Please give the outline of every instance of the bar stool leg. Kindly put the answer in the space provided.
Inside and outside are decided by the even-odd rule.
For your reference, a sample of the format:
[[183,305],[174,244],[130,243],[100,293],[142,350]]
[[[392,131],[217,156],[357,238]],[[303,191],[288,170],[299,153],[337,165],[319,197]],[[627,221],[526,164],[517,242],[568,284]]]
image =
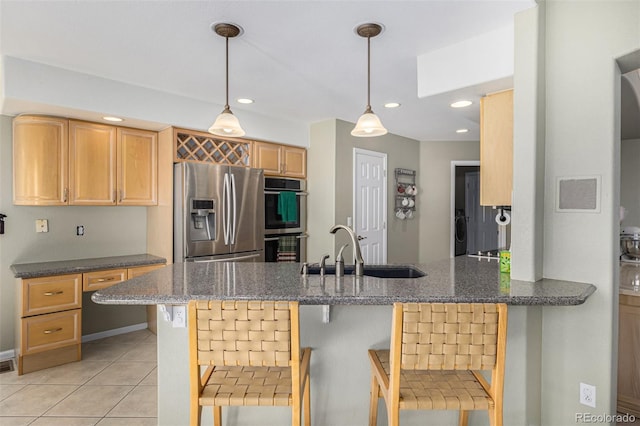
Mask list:
[[379,402],[380,392],[379,394],[380,388],[373,373],[371,379],[370,403],[369,422],[369,426],[376,426],[377,422],[378,402]]
[[213,406],[213,408],[214,426],[222,426],[222,407],[220,406]]
[[467,426],[468,422],[468,411],[464,410],[460,410],[459,415],[459,426]]

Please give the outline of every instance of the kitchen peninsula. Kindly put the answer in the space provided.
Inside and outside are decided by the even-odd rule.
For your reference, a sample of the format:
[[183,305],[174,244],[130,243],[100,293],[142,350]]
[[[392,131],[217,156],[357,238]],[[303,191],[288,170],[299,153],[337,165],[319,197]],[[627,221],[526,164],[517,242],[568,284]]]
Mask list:
[[[528,309],[536,309],[534,305],[563,306],[583,304],[597,288],[590,284],[545,279],[534,283],[513,280],[501,275],[497,262],[462,257],[413,266],[427,274],[423,277],[402,279],[346,276],[339,280],[333,275],[300,275],[300,264],[256,263],[177,263],[94,293],[92,299],[98,304],[184,304],[193,299],[247,299],[296,300],[300,302],[301,334],[302,345],[312,347],[311,386],[313,424],[323,425],[349,425],[366,424],[369,396],[369,367],[366,356],[367,349],[388,347],[391,327],[391,304],[397,301],[426,302],[503,302],[510,305],[509,340],[531,340],[534,345],[536,337],[527,335]],[[188,329],[174,327],[158,315],[158,425],[178,425],[188,423],[189,384],[188,379]],[[519,356],[508,352],[504,414],[505,424],[525,424],[527,413],[520,400],[526,393],[526,382],[518,379],[519,371],[512,371],[509,367]],[[287,409],[244,408],[240,410],[225,408],[236,424],[286,424],[289,420]],[[423,424],[427,415],[432,424],[454,424],[457,413],[447,412],[423,413],[408,413],[402,424]],[[323,323],[321,309],[319,305],[333,305],[329,323]],[[478,413],[481,423],[486,420]]]

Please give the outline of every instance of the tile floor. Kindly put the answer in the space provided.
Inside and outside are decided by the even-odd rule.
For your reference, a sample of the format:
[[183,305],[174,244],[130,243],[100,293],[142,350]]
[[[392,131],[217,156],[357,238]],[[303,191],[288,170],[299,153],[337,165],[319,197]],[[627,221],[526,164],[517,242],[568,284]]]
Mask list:
[[19,376],[15,371],[0,374],[0,425],[5,426],[31,425],[36,426],[87,426],[91,425],[108,426],[149,426],[157,424],[157,375],[156,336],[147,329],[84,343],[82,347],[83,360]]

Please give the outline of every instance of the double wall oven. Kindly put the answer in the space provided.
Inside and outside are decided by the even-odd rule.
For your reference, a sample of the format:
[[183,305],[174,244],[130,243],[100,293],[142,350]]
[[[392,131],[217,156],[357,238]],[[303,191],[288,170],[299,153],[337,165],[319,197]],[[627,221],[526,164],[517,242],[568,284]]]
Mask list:
[[[306,260],[306,200],[307,194],[305,181],[300,179],[287,178],[265,177],[264,192],[265,223],[264,254],[266,262],[302,262]],[[287,209],[285,214],[282,209]]]

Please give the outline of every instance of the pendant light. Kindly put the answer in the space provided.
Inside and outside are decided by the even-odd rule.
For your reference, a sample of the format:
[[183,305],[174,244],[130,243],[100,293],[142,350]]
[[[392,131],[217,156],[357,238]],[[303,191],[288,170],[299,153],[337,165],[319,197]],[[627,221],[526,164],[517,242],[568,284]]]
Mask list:
[[387,130],[382,124],[380,120],[371,109],[370,100],[370,39],[380,34],[382,30],[381,25],[373,23],[366,23],[357,27],[356,31],[359,36],[367,38],[367,105],[364,113],[358,120],[354,129],[352,130],[351,135],[358,137],[369,137],[380,136],[386,134]]
[[233,114],[230,109],[229,102],[229,55],[228,53],[229,39],[237,36],[242,32],[239,26],[227,23],[219,23],[212,28],[218,35],[226,38],[226,101],[224,109],[217,117],[215,121],[208,130],[211,133],[219,136],[236,137],[240,137],[245,135],[245,131],[242,129],[238,120]]

